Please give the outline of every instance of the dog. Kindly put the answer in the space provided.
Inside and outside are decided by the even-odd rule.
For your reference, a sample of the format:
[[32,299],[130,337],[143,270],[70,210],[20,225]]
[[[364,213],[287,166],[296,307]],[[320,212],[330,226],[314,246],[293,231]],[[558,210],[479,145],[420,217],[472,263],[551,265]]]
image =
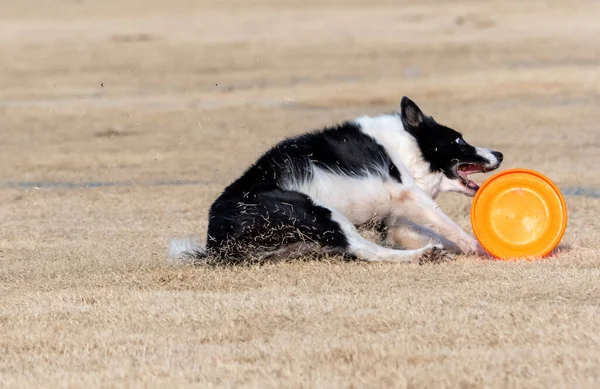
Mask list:
[[[210,208],[207,239],[205,247],[187,239],[171,241],[170,254],[171,259],[191,259],[195,261],[210,258],[229,264],[239,264],[250,256],[263,259],[284,256],[301,256],[311,252],[342,255],[347,258],[371,262],[413,263],[445,257],[448,253],[486,254],[478,242],[464,231],[441,211],[434,199],[442,192],[457,192],[472,197],[480,188],[468,175],[496,170],[504,159],[501,152],[469,145],[460,133],[437,122],[433,117],[425,115],[413,100],[405,96],[400,101],[400,110],[378,116],[364,116],[319,130],[283,140],[265,153],[236,180],[226,187]],[[383,225],[384,244],[376,244],[361,235],[360,228],[366,225]]]

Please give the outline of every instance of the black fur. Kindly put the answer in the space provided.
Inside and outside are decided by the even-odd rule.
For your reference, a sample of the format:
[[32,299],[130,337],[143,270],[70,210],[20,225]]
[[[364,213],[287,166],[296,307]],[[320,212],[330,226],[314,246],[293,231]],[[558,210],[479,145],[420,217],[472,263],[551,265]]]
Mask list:
[[211,208],[207,246],[208,252],[214,256],[235,261],[243,261],[246,254],[256,252],[269,252],[286,245],[302,241],[319,244],[321,246],[340,249],[338,253],[343,253],[343,249],[347,247],[346,237],[335,222],[331,220],[331,211],[326,208],[315,205],[309,197],[298,192],[274,189],[262,191],[250,192],[245,196],[220,196]]
[[291,178],[299,181],[312,178],[311,165],[340,174],[351,176],[383,175],[401,183],[401,175],[384,148],[369,136],[361,132],[359,126],[349,121],[340,125],[282,141],[267,152],[238,179],[226,188],[210,208],[207,249],[210,255],[237,261],[247,252],[275,250],[279,247],[301,241],[313,242],[343,252],[348,244],[338,224],[331,220],[329,209],[316,205],[308,196],[298,192],[283,190],[282,184]]

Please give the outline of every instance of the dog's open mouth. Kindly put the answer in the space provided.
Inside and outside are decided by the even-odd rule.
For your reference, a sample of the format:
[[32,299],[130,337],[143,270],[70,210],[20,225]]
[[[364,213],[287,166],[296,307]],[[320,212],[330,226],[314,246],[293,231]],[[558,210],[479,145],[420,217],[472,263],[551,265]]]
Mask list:
[[460,178],[465,186],[475,192],[479,189],[479,185],[473,181],[468,178],[469,175],[477,173],[485,173],[494,169],[482,164],[468,163],[459,163],[456,167],[457,174]]

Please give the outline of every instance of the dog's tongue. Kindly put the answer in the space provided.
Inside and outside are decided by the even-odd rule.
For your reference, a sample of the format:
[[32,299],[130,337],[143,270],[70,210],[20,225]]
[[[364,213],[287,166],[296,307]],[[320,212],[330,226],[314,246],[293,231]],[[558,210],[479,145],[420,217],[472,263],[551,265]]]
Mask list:
[[479,185],[476,183],[470,180],[468,180],[467,188],[468,186],[468,188],[473,190],[476,191],[479,189]]

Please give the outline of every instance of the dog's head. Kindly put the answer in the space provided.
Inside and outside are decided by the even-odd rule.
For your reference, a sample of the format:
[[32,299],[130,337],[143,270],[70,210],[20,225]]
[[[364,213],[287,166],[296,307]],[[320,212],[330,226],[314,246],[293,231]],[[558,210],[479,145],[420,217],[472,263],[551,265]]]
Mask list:
[[424,161],[429,164],[430,173],[443,173],[442,183],[440,187],[441,191],[453,191],[462,193],[473,197],[480,187],[467,177],[471,174],[488,172],[498,168],[503,159],[503,155],[498,151],[472,146],[466,142],[460,133],[450,128],[439,124],[432,118],[423,114],[419,107],[407,97],[403,97],[401,103],[401,117],[404,128],[415,138],[422,155]]

